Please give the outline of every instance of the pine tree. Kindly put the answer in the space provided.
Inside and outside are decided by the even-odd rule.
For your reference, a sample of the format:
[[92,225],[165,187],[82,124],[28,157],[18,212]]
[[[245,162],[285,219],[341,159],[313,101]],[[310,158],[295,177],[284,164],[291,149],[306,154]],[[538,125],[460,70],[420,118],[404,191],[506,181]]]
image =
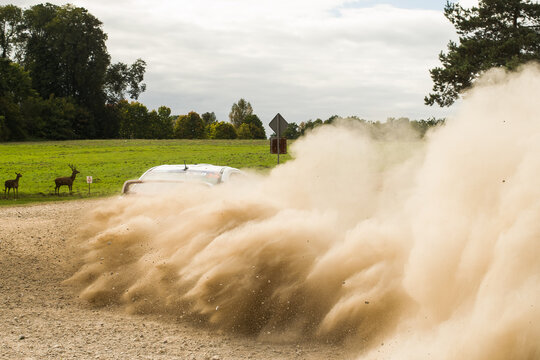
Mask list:
[[429,70],[434,83],[433,92],[424,98],[427,105],[432,105],[436,103],[442,107],[452,105],[458,98],[460,92],[470,87],[479,74],[493,67],[503,67],[510,70],[516,69],[519,65],[534,60],[540,60],[540,5],[530,0],[480,0],[478,7],[464,8],[457,3],[447,2],[445,7],[444,14],[456,29],[459,37],[459,43],[449,41],[447,53],[441,52],[439,56],[442,66]]

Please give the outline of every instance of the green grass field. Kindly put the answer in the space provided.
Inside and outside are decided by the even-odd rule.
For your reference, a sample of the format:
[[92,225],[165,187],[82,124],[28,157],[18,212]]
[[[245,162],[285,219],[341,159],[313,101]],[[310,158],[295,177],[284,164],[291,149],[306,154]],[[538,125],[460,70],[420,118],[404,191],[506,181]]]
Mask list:
[[[276,155],[269,154],[269,140],[92,140],[79,141],[7,143],[0,144],[0,185],[2,191],[0,205],[8,205],[109,196],[119,194],[124,180],[138,178],[144,171],[153,166],[163,164],[204,163],[254,169],[262,171],[269,169],[276,165]],[[74,164],[80,172],[73,185],[73,194],[68,196],[68,188],[63,186],[59,197],[54,195],[54,178],[72,175],[68,164]],[[23,176],[19,182],[19,200],[3,199],[4,180],[15,179],[15,172],[20,172]],[[93,176],[93,182],[89,196],[86,176]],[[291,159],[289,155],[281,155],[281,162]]]

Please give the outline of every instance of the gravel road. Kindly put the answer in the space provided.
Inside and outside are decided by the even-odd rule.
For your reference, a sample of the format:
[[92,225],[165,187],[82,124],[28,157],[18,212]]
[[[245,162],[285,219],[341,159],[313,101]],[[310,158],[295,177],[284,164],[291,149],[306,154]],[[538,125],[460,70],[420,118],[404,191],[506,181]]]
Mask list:
[[0,213],[0,359],[209,359],[213,360],[236,359],[343,359],[354,358],[339,346],[316,343],[273,343],[261,342],[254,338],[242,337],[233,334],[221,333],[180,320],[152,315],[129,315],[116,306],[96,308],[79,299],[75,289],[63,283],[79,268],[81,256],[80,243],[85,241],[78,236],[78,227],[85,222],[85,215],[95,207],[100,200],[84,200],[25,206],[1,207]]

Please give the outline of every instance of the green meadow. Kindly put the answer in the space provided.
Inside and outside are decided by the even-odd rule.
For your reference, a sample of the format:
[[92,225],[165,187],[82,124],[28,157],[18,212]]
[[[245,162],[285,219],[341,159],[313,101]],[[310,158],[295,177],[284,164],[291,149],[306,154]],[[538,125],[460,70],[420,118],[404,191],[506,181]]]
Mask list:
[[[1,194],[0,205],[8,205],[109,196],[120,194],[123,182],[128,179],[136,179],[150,167],[163,164],[205,163],[266,171],[276,165],[276,155],[269,154],[269,140],[83,140],[79,141],[0,143],[0,168]],[[68,164],[73,164],[80,171],[73,185],[73,192],[70,196],[67,186],[62,186],[60,196],[54,196],[55,178],[72,175]],[[20,172],[23,176],[19,181],[19,198],[14,201],[11,196],[5,201],[3,192],[5,180],[15,179],[15,172]],[[92,176],[93,180],[90,189],[86,181],[86,176]],[[281,162],[291,159],[289,155],[281,155]]]

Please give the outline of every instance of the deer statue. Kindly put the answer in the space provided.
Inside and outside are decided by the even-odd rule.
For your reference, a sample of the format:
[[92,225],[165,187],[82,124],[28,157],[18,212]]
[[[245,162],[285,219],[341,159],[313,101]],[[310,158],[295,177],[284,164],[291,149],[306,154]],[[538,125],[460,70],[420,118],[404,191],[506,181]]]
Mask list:
[[[8,196],[11,189],[13,189],[13,195],[14,199],[16,194],[18,198],[18,192],[19,178],[23,175],[19,173],[16,173],[16,179],[10,180],[6,180],[5,183],[5,187],[4,191],[6,200]],[[6,191],[7,189],[7,193],[6,195]]]
[[79,173],[75,166],[70,164],[71,165],[67,165],[71,168],[72,172],[72,173],[70,177],[60,177],[55,179],[55,183],[56,185],[55,190],[55,194],[59,194],[59,190],[62,185],[67,185],[69,188],[70,195],[72,191],[72,186],[77,174]]

